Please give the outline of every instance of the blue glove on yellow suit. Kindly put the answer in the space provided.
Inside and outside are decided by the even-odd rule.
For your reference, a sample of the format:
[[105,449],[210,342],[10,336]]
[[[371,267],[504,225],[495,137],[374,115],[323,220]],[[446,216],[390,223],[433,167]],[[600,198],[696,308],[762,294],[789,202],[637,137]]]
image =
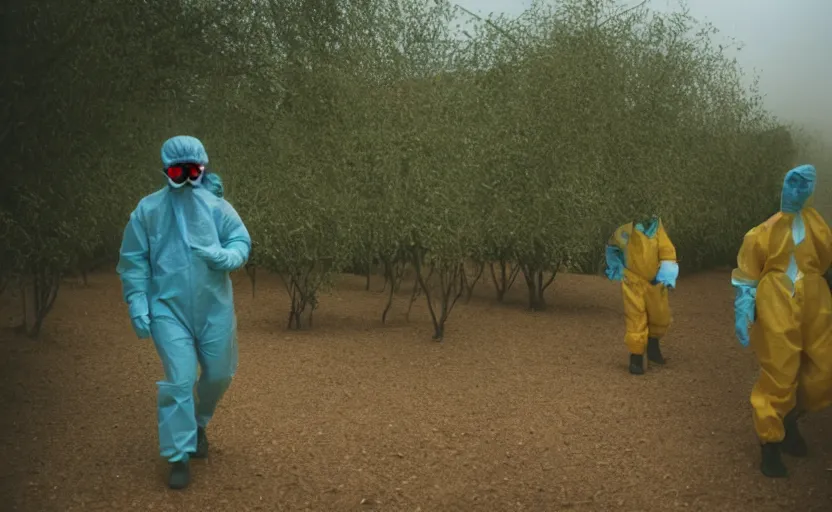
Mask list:
[[605,274],[607,278],[613,281],[622,281],[625,265],[623,252],[617,247],[609,245],[606,248],[605,253],[606,265]]
[[[222,183],[215,177],[202,186],[200,179],[180,187],[168,186],[142,199],[132,214],[124,232],[118,268],[134,329],[139,337],[146,337],[149,330],[165,371],[165,380],[158,383],[158,423],[161,455],[172,462],[187,459],[196,449],[196,426],[205,427],[212,416],[219,400],[229,386],[237,365],[236,321],[229,272],[244,265],[249,256],[251,244],[250,236],[236,211],[227,201],[218,196],[216,185]],[[192,137],[173,137],[162,146],[162,159],[165,167],[185,163],[208,164],[208,157],[200,141]],[[202,370],[197,384],[198,364]],[[193,396],[195,383],[198,400]]]
[[735,333],[737,338],[741,345],[745,347],[749,345],[749,328],[755,322],[756,294],[756,286],[749,284],[744,284],[733,279],[732,284],[735,288],[734,313],[735,311]]
[[678,263],[674,261],[662,261],[654,281],[655,283],[663,285],[668,288],[673,289],[676,287],[676,282],[678,277],[679,271]]

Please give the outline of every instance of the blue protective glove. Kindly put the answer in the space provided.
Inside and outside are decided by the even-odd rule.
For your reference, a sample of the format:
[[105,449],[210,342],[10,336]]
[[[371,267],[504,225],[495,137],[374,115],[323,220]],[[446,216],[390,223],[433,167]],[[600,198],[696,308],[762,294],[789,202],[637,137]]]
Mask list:
[[131,319],[132,326],[135,333],[139,339],[147,339],[151,337],[150,324],[150,319],[148,315],[142,315]]
[[734,309],[735,315],[735,333],[740,344],[746,348],[749,344],[749,327],[755,322],[756,296],[756,287],[734,283],[735,291]]
[[606,246],[605,253],[606,265],[605,274],[607,278],[613,281],[622,281],[625,265],[623,259],[623,255],[620,249],[614,246]]
[[654,281],[655,283],[663,285],[668,288],[673,289],[676,287],[676,282],[679,272],[679,268],[677,262],[673,261],[662,261]]
[[245,264],[245,257],[236,250],[223,248],[213,249],[207,249],[196,246],[190,246],[194,253],[205,261],[209,267],[215,270],[228,272],[236,270]]
[[141,291],[130,296],[128,308],[132,326],[135,333],[139,339],[147,339],[151,337],[149,311],[149,307],[146,295]]

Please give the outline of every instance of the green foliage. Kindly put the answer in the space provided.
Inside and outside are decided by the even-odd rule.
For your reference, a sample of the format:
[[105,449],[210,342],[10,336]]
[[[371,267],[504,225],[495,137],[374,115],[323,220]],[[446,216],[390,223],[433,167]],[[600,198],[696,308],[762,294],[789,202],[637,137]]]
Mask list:
[[459,299],[488,267],[500,299],[522,271],[533,309],[544,309],[543,292],[560,270],[598,273],[605,241],[615,227],[645,213],[659,212],[677,246],[685,272],[732,262],[743,233],[775,211],[781,176],[795,161],[798,148],[789,130],[766,113],[755,89],[742,88],[740,69],[713,41],[714,30],[682,13],[660,15],[643,6],[625,8],[611,0],[537,2],[521,17],[481,19],[445,0],[256,0],[180,0],[158,5],[118,0],[99,5],[14,0],[2,45],[6,56],[0,90],[2,181],[0,185],[0,235],[9,242],[0,249],[0,287],[13,280],[56,291],[62,274],[90,271],[102,258],[113,262],[127,214],[138,198],[164,182],[157,173],[159,144],[170,135],[190,133],[205,141],[215,170],[224,176],[227,196],[245,220],[255,242],[249,275],[259,266],[281,275],[292,302],[288,325],[297,329],[309,323],[320,293],[347,267],[381,265],[390,288],[383,321],[406,268],[411,268],[428,301],[436,340],[445,336],[445,322]]

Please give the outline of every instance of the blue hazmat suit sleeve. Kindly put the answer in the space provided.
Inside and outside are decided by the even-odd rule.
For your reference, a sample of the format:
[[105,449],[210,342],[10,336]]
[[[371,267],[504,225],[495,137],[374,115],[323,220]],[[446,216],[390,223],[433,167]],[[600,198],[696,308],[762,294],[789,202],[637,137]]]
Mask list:
[[121,279],[124,299],[129,307],[131,319],[149,314],[149,307],[147,295],[151,277],[151,270],[149,258],[149,244],[147,235],[143,225],[137,213],[133,212],[124,231],[117,271]]
[[141,339],[147,339],[150,335],[150,328],[148,294],[151,277],[151,268],[149,258],[149,244],[147,235],[139,215],[134,210],[124,231],[117,270],[122,284],[124,301],[128,304],[129,313],[135,334]]
[[623,253],[619,247],[608,245],[605,250],[606,265],[605,274],[608,279],[614,281],[621,281],[623,278],[623,273],[625,266]]
[[655,279],[656,282],[663,285],[668,288],[675,288],[678,277],[679,271],[678,263],[674,261],[661,261],[659,269]]
[[223,200],[222,215],[218,228],[221,247],[207,248],[192,246],[195,253],[205,260],[213,270],[231,272],[243,267],[248,260],[251,248],[251,241],[250,236],[242,220],[229,202]]

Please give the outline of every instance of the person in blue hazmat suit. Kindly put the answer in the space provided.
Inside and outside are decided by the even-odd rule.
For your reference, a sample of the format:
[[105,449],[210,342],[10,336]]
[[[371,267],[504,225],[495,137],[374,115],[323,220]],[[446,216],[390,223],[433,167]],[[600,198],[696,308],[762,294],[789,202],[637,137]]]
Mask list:
[[816,169],[809,164],[791,169],[785,177],[781,195],[781,210],[746,234],[737,257],[737,267],[732,274],[732,284],[735,289],[735,332],[740,344],[751,347],[760,365],[760,372],[751,394],[754,427],[761,445],[761,473],[772,478],[787,477],[787,469],[781,458],[781,452],[794,457],[807,456],[808,448],[798,428],[798,419],[803,413],[820,411],[832,404],[832,298],[829,287],[829,271],[832,260],[832,232],[821,214],[811,206],[816,180]]
[[157,383],[158,432],[161,456],[171,464],[169,486],[177,490],[186,487],[190,480],[189,458],[204,458],[208,452],[206,429],[221,398],[229,386],[237,367],[236,319],[229,273],[244,266],[252,249],[250,235],[235,209],[222,196],[222,184],[218,176],[205,175],[208,156],[201,141],[191,136],[177,136],[166,141],[161,148],[163,167],[168,182],[166,187],[143,198],[131,214],[124,232],[117,269],[134,331],[140,339],[152,338],[164,368],[164,380]]
[[605,252],[606,266],[605,274],[609,280],[621,282],[625,317],[625,342],[630,353],[629,372],[634,375],[644,375],[644,359],[645,351],[649,361],[658,365],[666,364],[660,346],[660,340],[667,332],[671,323],[671,312],[669,304],[668,290],[675,289],[679,271],[675,248],[658,216],[653,213],[618,227],[608,241]]

